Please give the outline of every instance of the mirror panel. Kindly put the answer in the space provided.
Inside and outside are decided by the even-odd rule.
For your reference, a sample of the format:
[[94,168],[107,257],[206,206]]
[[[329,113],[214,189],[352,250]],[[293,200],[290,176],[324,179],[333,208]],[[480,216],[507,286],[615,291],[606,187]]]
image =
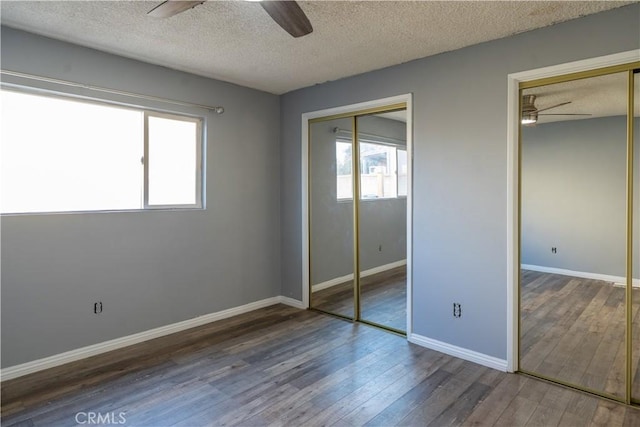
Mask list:
[[359,179],[361,202],[359,208],[360,299],[360,318],[365,321],[404,333],[406,329],[406,263],[407,175],[406,110],[395,111],[357,117],[358,142],[360,172]]
[[624,399],[626,391],[626,317],[625,313],[626,297],[626,135],[627,73],[623,72],[522,90],[522,119],[538,120],[521,128],[520,254],[521,258],[520,297],[520,370],[598,393]]
[[349,318],[354,318],[354,243],[353,186],[351,177],[352,163],[352,138],[340,137],[337,130],[342,129],[350,133],[352,125],[352,118],[344,118],[327,121],[311,122],[309,126],[309,171],[310,253],[310,307]]

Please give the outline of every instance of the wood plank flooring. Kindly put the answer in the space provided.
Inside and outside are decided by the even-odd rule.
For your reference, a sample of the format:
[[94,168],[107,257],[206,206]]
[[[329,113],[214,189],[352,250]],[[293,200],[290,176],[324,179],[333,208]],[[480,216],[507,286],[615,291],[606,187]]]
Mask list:
[[640,425],[639,410],[520,375],[504,373],[411,344],[401,337],[365,325],[355,324],[315,312],[277,305],[41,372],[2,383],[2,426],[77,426],[76,414],[90,412],[124,416],[124,426],[362,426],[425,426],[466,425],[531,426]]
[[[521,369],[565,381],[569,383],[621,397],[625,396],[625,329],[626,325],[625,304],[625,287],[615,286],[609,282],[524,270],[522,274],[521,286]],[[633,395],[640,399],[640,379],[638,371],[638,360],[640,351],[640,317],[637,312],[640,305],[640,290],[634,290],[633,312],[635,329],[634,374],[637,379],[633,385]]]
[[[401,266],[390,270],[362,278],[361,283],[361,313],[362,319],[402,331],[406,331],[406,266]],[[320,291],[313,292],[311,303],[313,307],[328,312],[341,314],[353,318],[354,307],[353,282],[349,281]]]

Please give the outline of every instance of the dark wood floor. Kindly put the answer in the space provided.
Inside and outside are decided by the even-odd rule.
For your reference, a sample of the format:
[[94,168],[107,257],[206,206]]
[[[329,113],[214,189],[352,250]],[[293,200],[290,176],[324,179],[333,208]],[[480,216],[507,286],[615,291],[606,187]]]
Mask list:
[[2,383],[2,426],[59,426],[76,425],[75,415],[82,412],[123,415],[127,426],[263,426],[346,426],[359,425],[378,426],[477,425],[530,426],[640,425],[640,411],[581,393],[520,375],[503,373],[411,344],[399,336],[318,313],[278,305],[63,366]]
[[[626,319],[625,310],[625,289],[609,282],[524,270],[522,274],[521,289],[521,369],[554,378],[579,386],[621,397],[625,396],[626,359],[625,336]],[[634,371],[633,397],[640,398],[640,374],[637,369],[640,356],[640,317],[637,312],[640,305],[640,291],[634,290],[633,316],[634,320],[634,355],[632,364]]]
[[[365,277],[361,279],[361,315],[362,319],[401,331],[406,331],[406,285],[406,266],[401,266],[380,273]],[[313,307],[328,312],[341,314],[353,318],[354,306],[353,282],[351,281],[318,291],[313,293],[311,302]]]

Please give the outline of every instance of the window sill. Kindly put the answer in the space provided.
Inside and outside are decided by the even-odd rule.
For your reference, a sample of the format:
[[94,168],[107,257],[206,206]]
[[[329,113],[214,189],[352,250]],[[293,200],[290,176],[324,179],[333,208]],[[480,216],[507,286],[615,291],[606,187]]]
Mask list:
[[92,214],[102,214],[125,213],[137,213],[160,212],[172,212],[195,211],[204,211],[207,209],[203,207],[164,207],[160,208],[136,209],[108,210],[97,210],[75,211],[61,211],[39,212],[28,212],[6,213],[0,213],[0,217],[25,216],[42,216],[61,215]]

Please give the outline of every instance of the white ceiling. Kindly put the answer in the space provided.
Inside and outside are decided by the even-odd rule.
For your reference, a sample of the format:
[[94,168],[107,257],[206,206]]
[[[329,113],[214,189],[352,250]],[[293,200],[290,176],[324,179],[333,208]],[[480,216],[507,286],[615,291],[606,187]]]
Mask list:
[[132,58],[277,94],[381,68],[499,38],[633,3],[629,1],[444,1],[309,1],[299,2],[314,27],[313,33],[300,39],[293,38],[272,21],[259,4],[242,1],[208,1],[204,4],[168,19],[160,20],[148,17],[146,13],[162,1],[13,1],[1,0],[0,5],[1,21],[4,25]]

